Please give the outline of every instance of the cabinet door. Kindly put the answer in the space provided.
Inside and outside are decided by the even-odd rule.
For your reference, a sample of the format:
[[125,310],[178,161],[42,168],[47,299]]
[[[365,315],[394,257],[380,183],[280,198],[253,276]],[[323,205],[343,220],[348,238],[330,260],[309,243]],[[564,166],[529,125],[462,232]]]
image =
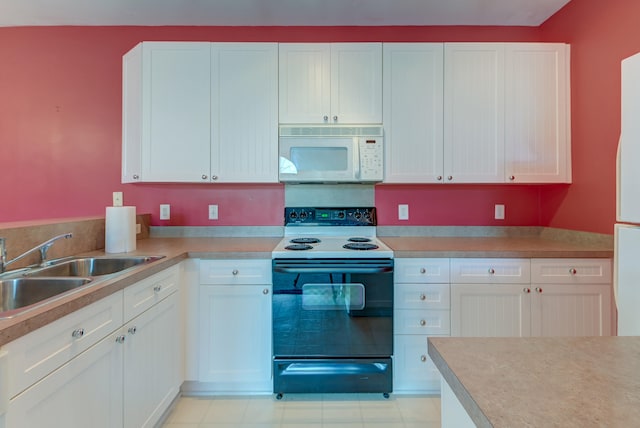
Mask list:
[[125,121],[140,120],[142,124],[141,159],[141,181],[199,182],[208,181],[210,169],[210,88],[211,84],[210,43],[202,43],[144,42],[142,46],[142,91],[141,120],[134,117],[124,118]]
[[272,392],[271,363],[272,358],[271,347],[271,285],[215,285],[200,287],[200,369],[199,382],[212,382],[211,389],[217,392]]
[[442,182],[443,172],[443,45],[439,43],[386,43],[383,47],[383,77],[383,116],[385,135],[385,182],[394,183],[427,183]]
[[212,181],[223,182],[278,182],[278,46],[274,43],[224,43],[212,45],[212,116],[211,167]]
[[451,284],[451,335],[465,337],[518,337],[531,336],[531,291],[528,284]]
[[445,182],[458,183],[489,183],[504,182],[504,45],[487,43],[446,43],[444,54],[444,160]]
[[328,123],[330,118],[331,74],[331,48],[329,44],[288,44],[284,43],[279,45],[279,123]]
[[440,380],[441,376],[428,354],[427,336],[421,335],[394,335],[394,379],[393,386],[394,392],[433,393],[439,393],[440,389]]
[[109,428],[122,426],[123,415],[122,408],[122,381],[123,347],[115,341],[119,331],[108,336],[11,400],[6,415],[6,427],[48,427],[52,426],[70,428],[102,427]]
[[124,366],[124,427],[153,427],[179,392],[180,354],[181,346],[179,331],[179,294],[175,293],[159,303],[126,324],[124,328],[126,334]]
[[505,78],[506,92],[505,113],[505,173],[508,181],[516,183],[530,183],[571,182],[570,157],[569,106],[569,46],[564,44],[520,43],[508,43],[506,47],[505,62],[506,72]]
[[537,336],[606,336],[611,335],[611,285],[595,284],[545,284],[543,285],[535,285],[532,290],[532,335]]
[[333,123],[352,124],[382,123],[382,43],[339,43],[331,45],[331,116],[329,120]]

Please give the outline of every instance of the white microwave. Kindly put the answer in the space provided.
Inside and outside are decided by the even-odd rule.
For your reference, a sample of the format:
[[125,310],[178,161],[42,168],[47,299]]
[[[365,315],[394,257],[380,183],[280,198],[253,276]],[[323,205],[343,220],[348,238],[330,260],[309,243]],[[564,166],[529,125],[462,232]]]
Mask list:
[[279,181],[294,183],[355,183],[378,182],[383,181],[383,131],[381,126],[279,126]]

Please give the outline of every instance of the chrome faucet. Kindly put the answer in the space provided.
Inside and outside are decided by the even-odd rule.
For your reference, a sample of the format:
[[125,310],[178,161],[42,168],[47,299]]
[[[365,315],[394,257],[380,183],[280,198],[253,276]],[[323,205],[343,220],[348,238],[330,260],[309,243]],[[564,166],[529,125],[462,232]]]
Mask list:
[[19,260],[36,251],[40,251],[41,264],[45,262],[47,258],[47,253],[51,246],[59,239],[67,239],[73,237],[72,233],[66,233],[54,237],[40,244],[9,261],[7,261],[6,246],[5,238],[0,238],[0,273],[4,272],[7,266]]

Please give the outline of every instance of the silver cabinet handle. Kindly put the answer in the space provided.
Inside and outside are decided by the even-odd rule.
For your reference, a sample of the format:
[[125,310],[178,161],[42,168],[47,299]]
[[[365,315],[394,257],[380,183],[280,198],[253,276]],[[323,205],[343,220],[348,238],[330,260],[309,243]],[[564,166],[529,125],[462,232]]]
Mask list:
[[205,180],[209,177],[208,176],[204,174],[200,177],[204,180]]
[[153,291],[156,293],[158,293],[162,290],[162,286],[161,285],[157,285],[153,287]]
[[443,178],[444,177],[440,175],[436,177],[437,181],[441,181]]
[[575,268],[571,268],[570,270],[569,268],[569,272],[571,275],[575,275],[577,274],[577,270]]
[[515,176],[511,175],[510,177],[509,175],[509,180],[512,181],[516,180],[515,179]]
[[216,175],[212,175],[211,178],[211,180],[217,180],[218,178],[218,176]]
[[263,288],[263,294],[265,295],[269,294],[269,289],[265,288],[264,290]]
[[128,333],[132,335],[136,334],[137,330],[137,327],[135,326],[128,328]]
[[333,116],[333,121],[336,122],[338,121],[338,116],[336,115]]
[[453,178],[453,176],[449,175],[447,178],[447,180],[451,181]]
[[323,116],[324,123],[325,122],[329,121],[327,120],[329,119],[327,115]]
[[426,362],[427,360],[427,359],[426,355],[421,355],[420,359],[422,362]]
[[426,299],[426,295],[423,293],[421,293],[419,297],[421,301],[427,300]]
[[495,270],[493,268],[489,268],[488,271],[488,273],[492,275],[495,274]]
[[139,180],[139,175],[138,174],[134,174],[133,177],[133,179],[137,180],[138,178]]
[[238,276],[239,271],[236,269],[235,268],[232,272],[232,275],[236,276],[237,274]]
[[83,337],[85,330],[82,328],[81,328],[74,330],[72,333],[72,337],[76,339]]
[[423,326],[427,325],[426,324],[426,321],[423,319],[420,320],[420,325]]
[[426,273],[426,269],[424,268],[420,268],[420,272],[421,274],[425,274]]
[[523,290],[524,293],[529,293],[531,292],[530,288],[525,287]]
[[537,287],[535,288],[536,292],[540,293],[544,292],[543,291],[541,287]]
[[116,337],[115,341],[120,344],[124,343],[126,338],[124,335],[120,335]]

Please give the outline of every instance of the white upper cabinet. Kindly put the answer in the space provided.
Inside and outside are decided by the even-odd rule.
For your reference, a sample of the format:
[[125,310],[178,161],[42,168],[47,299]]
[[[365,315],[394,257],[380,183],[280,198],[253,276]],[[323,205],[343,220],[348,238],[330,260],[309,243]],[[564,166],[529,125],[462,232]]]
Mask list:
[[361,124],[382,122],[382,43],[288,44],[279,44],[279,111],[280,123],[333,124]]
[[212,122],[211,167],[212,181],[225,182],[278,182],[278,46],[274,43],[251,44],[245,43],[231,43],[229,44],[214,44],[212,50],[212,69],[214,78],[212,88]]
[[385,145],[385,183],[426,183],[441,182],[443,176],[443,45],[439,43],[386,43],[383,48],[383,85]]
[[123,69],[123,151],[122,182],[277,182],[277,101],[277,43],[142,42],[124,56]]
[[444,181],[454,183],[492,183],[504,181],[504,77],[504,44],[496,43],[445,43],[444,51]]
[[123,141],[122,182],[200,182],[208,180],[201,178],[210,174],[210,89],[211,83],[210,60],[210,43],[142,42],[123,57]]
[[517,183],[571,182],[569,111],[569,46],[565,44],[510,43],[506,45],[505,64],[506,69],[505,94],[505,170],[507,181]]

